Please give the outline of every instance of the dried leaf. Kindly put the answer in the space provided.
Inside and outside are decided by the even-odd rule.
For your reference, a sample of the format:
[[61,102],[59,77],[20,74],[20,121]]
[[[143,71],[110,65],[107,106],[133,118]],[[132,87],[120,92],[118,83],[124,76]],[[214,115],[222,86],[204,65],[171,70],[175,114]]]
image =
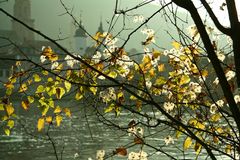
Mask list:
[[28,110],[30,106],[30,104],[28,100],[25,100],[21,102],[22,107],[24,110]]
[[144,144],[144,142],[142,138],[136,137],[134,139],[134,143],[137,144]]
[[120,147],[116,149],[117,156],[118,155],[123,156],[127,156],[127,149],[123,147]]
[[64,108],[63,112],[64,111],[66,115],[67,116],[70,118],[71,116],[71,112],[69,108]]
[[59,88],[56,88],[56,95],[57,99],[61,99],[62,97],[65,93],[65,89],[61,87],[57,87]]

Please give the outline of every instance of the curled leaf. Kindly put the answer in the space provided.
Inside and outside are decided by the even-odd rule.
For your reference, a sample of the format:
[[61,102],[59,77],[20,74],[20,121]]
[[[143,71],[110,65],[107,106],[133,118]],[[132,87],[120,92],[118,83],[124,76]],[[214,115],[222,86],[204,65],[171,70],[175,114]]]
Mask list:
[[123,156],[127,156],[127,149],[123,147],[120,147],[116,149],[117,156],[118,155]]

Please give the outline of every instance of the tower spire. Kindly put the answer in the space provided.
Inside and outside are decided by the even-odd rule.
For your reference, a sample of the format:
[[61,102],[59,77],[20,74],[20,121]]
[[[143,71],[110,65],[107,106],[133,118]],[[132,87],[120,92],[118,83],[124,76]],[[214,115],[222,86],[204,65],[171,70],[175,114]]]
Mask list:
[[104,32],[103,27],[102,20],[102,16],[101,14],[100,21],[100,22],[97,32],[103,33]]
[[80,20],[78,25],[79,25],[76,31],[75,32],[74,39],[75,37],[75,51],[80,54],[85,54],[85,52],[87,45],[87,37],[85,29],[82,22],[82,15],[80,12]]
[[[30,26],[30,27],[34,27],[34,21],[35,20],[31,19],[31,4],[30,0],[15,0],[14,9],[14,16]],[[35,40],[34,39],[34,33],[29,31],[26,29],[21,25],[15,21],[12,21],[12,30],[16,33],[17,37],[18,38],[20,42],[31,41]]]

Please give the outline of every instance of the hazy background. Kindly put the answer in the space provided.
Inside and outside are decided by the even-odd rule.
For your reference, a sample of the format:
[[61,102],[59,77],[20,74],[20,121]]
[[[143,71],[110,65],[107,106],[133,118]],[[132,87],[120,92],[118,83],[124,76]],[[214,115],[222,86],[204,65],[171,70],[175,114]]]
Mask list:
[[[63,15],[65,11],[59,0],[31,0],[32,10],[32,19],[35,19],[35,28],[48,35],[53,38],[58,38],[59,34],[63,38],[69,37],[71,32],[73,32],[71,26],[71,18],[67,15]],[[79,21],[81,12],[83,24],[85,28],[90,34],[94,35],[98,28],[101,18],[103,23],[104,30],[107,30],[108,24],[114,12],[115,0],[64,0],[64,1],[68,8],[73,8],[73,14]],[[175,30],[170,29],[171,25],[165,22],[166,21],[162,18],[160,14],[150,21],[148,26],[156,31],[156,37],[157,41],[156,44],[162,47],[167,47],[171,42],[171,38],[165,30],[168,29],[172,35],[176,34]],[[128,13],[128,17],[126,20],[126,24],[130,30],[124,32],[124,33],[119,36],[124,40],[133,28],[134,29],[138,24],[133,24],[133,16],[137,14],[141,14],[145,17],[149,16],[156,11],[160,7],[150,4],[148,4],[142,8]],[[141,43],[145,38],[147,36],[142,35],[139,30],[133,37],[133,39],[127,46],[127,48],[135,48],[138,50],[142,49]],[[11,20],[0,12],[0,29],[11,30]],[[140,0],[120,0],[119,9],[125,9],[130,8],[140,3]],[[9,0],[8,2],[2,3],[1,2],[0,6],[8,11],[13,15],[13,10],[14,0]],[[122,17],[120,17],[116,25],[114,32],[117,33],[122,27]],[[41,39],[41,37],[35,35],[35,39]],[[68,45],[67,39],[63,43],[64,45]]]

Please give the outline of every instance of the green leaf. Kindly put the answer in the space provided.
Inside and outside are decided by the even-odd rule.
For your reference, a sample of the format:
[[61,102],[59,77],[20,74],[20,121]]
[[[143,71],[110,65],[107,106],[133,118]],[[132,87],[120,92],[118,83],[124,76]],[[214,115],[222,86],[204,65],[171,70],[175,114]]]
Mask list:
[[7,129],[4,129],[5,134],[8,136],[10,135],[10,129],[6,128]]
[[9,96],[12,94],[13,89],[12,88],[8,88],[6,91],[6,95]]
[[0,111],[4,111],[5,109],[4,108],[4,104],[0,104]]

